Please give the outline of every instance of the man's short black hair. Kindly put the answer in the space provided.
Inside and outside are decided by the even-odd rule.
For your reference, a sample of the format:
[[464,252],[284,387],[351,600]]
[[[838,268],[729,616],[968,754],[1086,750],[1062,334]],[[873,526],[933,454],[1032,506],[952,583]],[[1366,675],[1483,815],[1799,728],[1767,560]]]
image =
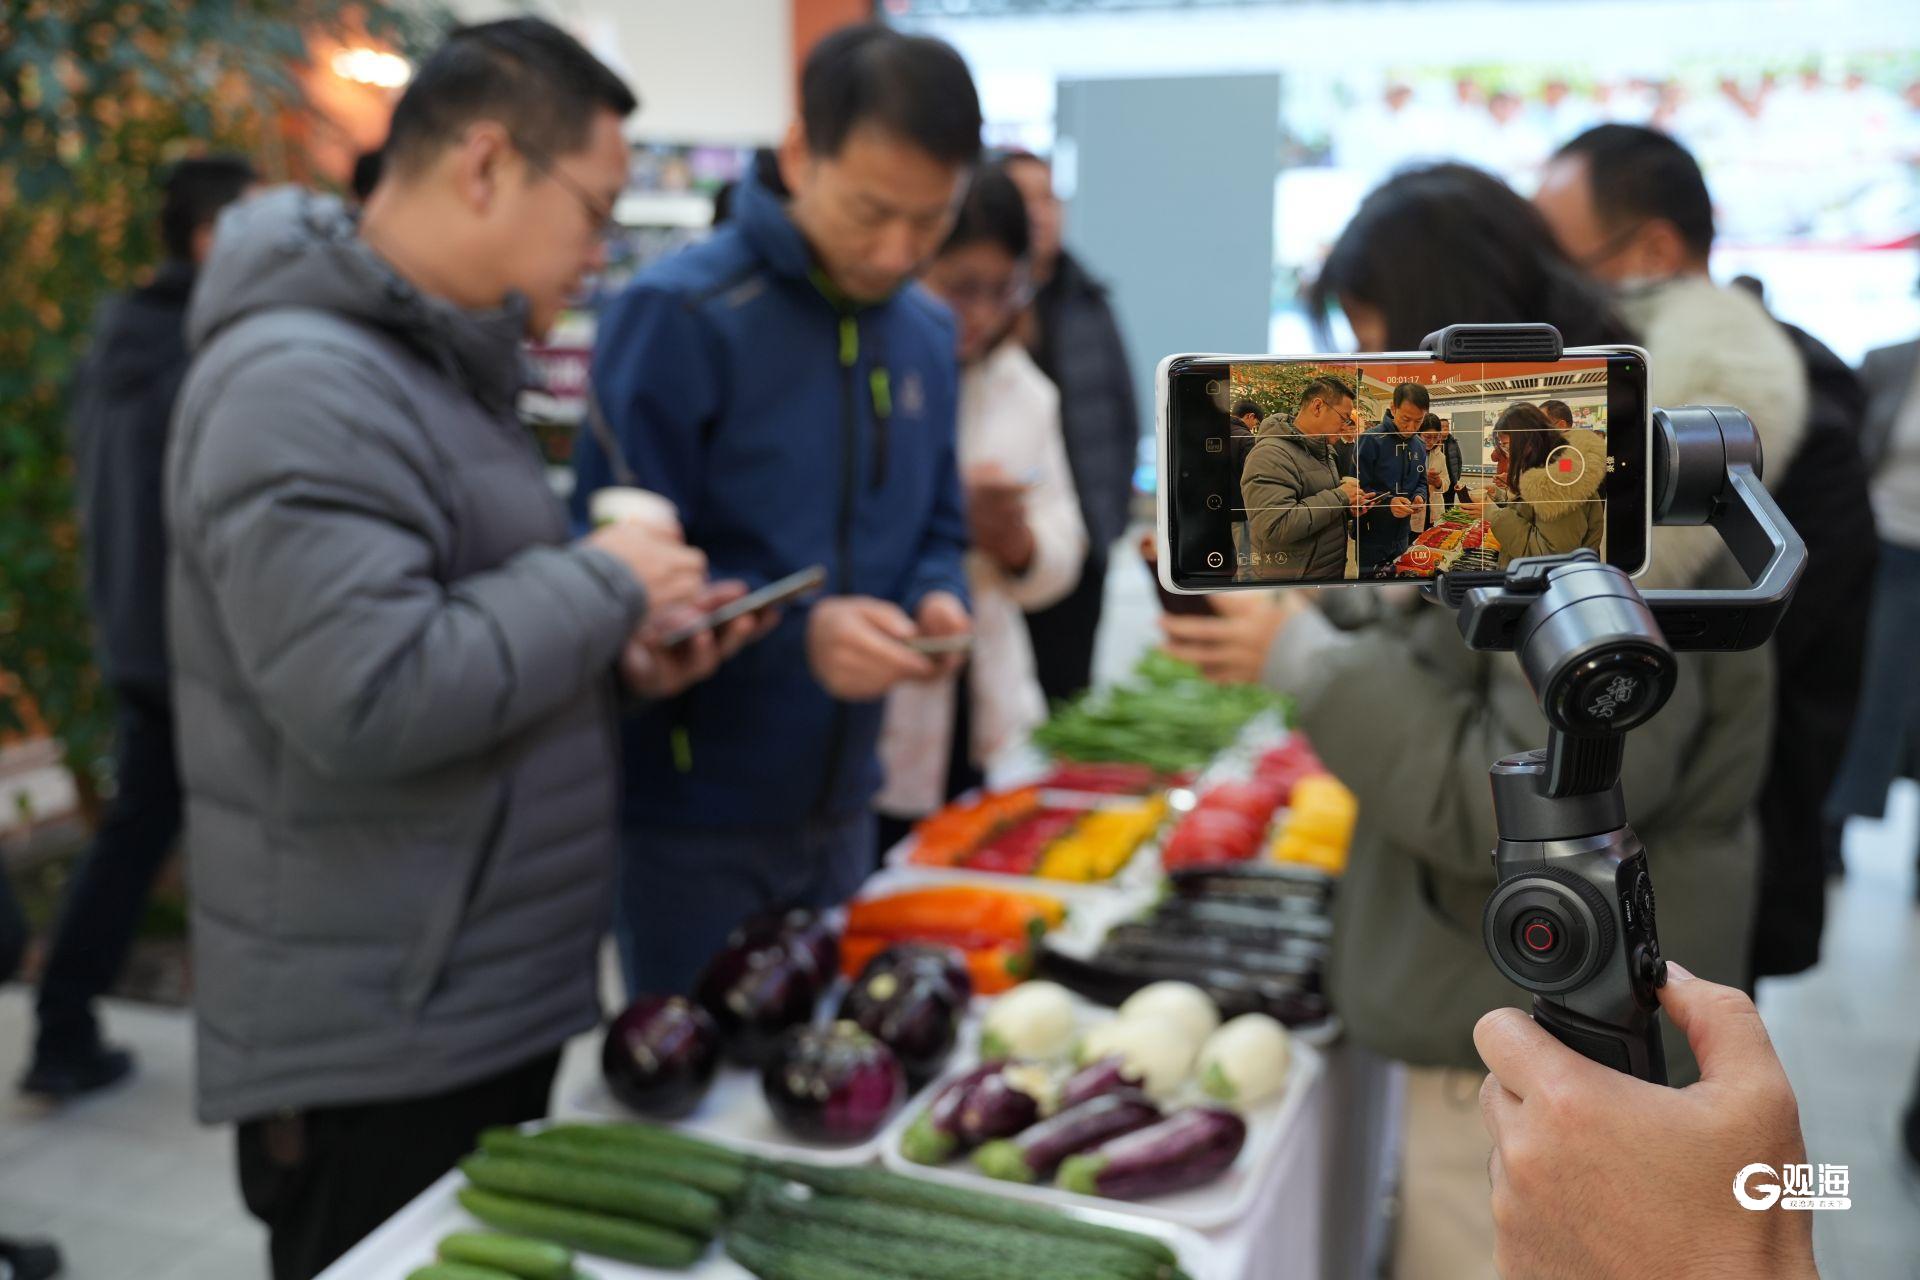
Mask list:
[[1704,260],[1709,255],[1715,235],[1713,207],[1703,174],[1693,155],[1669,134],[1640,125],[1606,124],[1589,129],[1561,147],[1554,158],[1579,157],[1586,161],[1589,190],[1598,216],[1610,230],[1656,218],[1671,222],[1694,257]]
[[908,35],[876,22],[843,28],[823,38],[806,58],[801,79],[801,114],[807,145],[818,156],[837,156],[850,133],[858,126],[872,124],[906,141],[946,164],[971,165],[980,158],[982,117],[976,90],[964,60],[949,45],[932,37]]
[[239,155],[215,155],[184,159],[173,165],[164,180],[160,225],[163,244],[168,257],[187,261],[191,257],[195,231],[213,224],[224,207],[238,199],[258,177],[250,162]]
[[1571,409],[1565,402],[1556,399],[1542,402],[1539,407],[1549,420],[1557,422],[1572,423],[1573,417]]
[[1258,418],[1265,418],[1257,403],[1249,399],[1241,399],[1233,406],[1232,417],[1239,419],[1251,414]]
[[417,171],[435,151],[453,142],[468,125],[485,118],[506,127],[516,146],[547,159],[576,152],[586,145],[596,108],[609,109],[624,118],[637,107],[637,100],[622,80],[562,29],[539,18],[523,17],[457,28],[421,65],[394,110],[384,151],[386,163],[401,171]]
[[1015,259],[1025,259],[1030,248],[1030,228],[1025,204],[1019,190],[1002,165],[992,164],[981,168],[974,173],[966,195],[958,211],[954,227],[942,249],[942,253],[965,245],[984,242],[998,245]]
[[1392,408],[1398,408],[1409,401],[1424,411],[1430,407],[1430,396],[1426,387],[1420,383],[1404,382],[1395,387],[1392,398]]
[[1342,379],[1331,376],[1322,376],[1311,381],[1302,388],[1299,400],[1299,411],[1304,412],[1307,406],[1315,400],[1319,400],[1333,407],[1344,401],[1352,401],[1356,398],[1352,387]]

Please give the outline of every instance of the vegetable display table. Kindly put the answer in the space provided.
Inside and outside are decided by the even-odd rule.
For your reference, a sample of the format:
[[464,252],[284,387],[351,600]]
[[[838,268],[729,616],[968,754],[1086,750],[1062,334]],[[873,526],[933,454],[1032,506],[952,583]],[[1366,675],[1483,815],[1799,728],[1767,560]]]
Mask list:
[[[1256,1205],[1244,1220],[1204,1234],[1122,1211],[1101,1215],[1102,1220],[1169,1240],[1193,1280],[1313,1280],[1323,1276],[1346,1280],[1363,1275],[1385,1236],[1380,1207],[1398,1131],[1396,1072],[1341,1045],[1327,1052],[1327,1070],[1320,1074],[1268,1168]],[[402,1280],[411,1270],[431,1260],[435,1244],[445,1235],[477,1226],[454,1200],[462,1176],[451,1171],[322,1274],[321,1280]],[[601,1280],[628,1280],[675,1275],[700,1280],[750,1280],[749,1274],[715,1249],[692,1271],[659,1271],[582,1256],[580,1270]]]

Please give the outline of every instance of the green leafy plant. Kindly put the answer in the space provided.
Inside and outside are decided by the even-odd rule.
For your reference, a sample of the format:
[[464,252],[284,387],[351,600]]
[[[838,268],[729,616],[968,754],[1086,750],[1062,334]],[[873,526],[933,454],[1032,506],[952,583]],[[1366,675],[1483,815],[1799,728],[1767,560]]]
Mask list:
[[375,39],[411,52],[430,45],[444,18],[436,11],[364,0],[11,0],[0,8],[0,734],[55,733],[88,810],[94,809],[110,735],[110,707],[93,666],[91,628],[83,591],[65,418],[72,378],[83,356],[93,311],[104,294],[132,286],[157,260],[158,175],[173,158],[215,148],[245,151],[272,178],[306,177],[300,141],[309,122],[301,81],[314,39]]
[[[1235,366],[1230,384],[1233,403],[1248,399],[1259,406],[1263,422],[1271,414],[1280,413],[1291,419],[1298,409],[1300,394],[1309,382],[1323,376],[1336,377],[1358,390],[1359,382],[1356,365],[1292,363],[1276,364],[1252,364]],[[1364,412],[1378,408],[1363,398],[1360,406]]]

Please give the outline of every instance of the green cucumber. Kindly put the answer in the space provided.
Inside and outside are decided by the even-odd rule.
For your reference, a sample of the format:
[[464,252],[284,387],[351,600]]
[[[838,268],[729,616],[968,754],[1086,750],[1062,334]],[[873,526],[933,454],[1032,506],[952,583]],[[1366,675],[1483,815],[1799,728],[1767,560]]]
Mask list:
[[515,1274],[491,1267],[444,1261],[420,1267],[408,1273],[407,1280],[520,1280]]
[[730,1230],[725,1245],[728,1256],[761,1280],[911,1280],[910,1274],[896,1269],[878,1271],[848,1263],[833,1254],[807,1253]]
[[953,1251],[992,1256],[1002,1275],[1020,1275],[1024,1280],[1063,1269],[1070,1276],[1083,1277],[1093,1273],[1112,1280],[1167,1280],[1173,1268],[1129,1247],[1062,1237],[1019,1227],[984,1224],[980,1220],[819,1193],[803,1199],[759,1186],[748,1200],[752,1212],[828,1227],[849,1236],[900,1237],[913,1241],[916,1247],[942,1253]]
[[546,1241],[499,1234],[469,1232],[450,1235],[440,1242],[437,1252],[443,1262],[465,1264],[502,1271],[527,1280],[571,1280],[573,1273],[573,1256],[570,1250]]
[[661,1153],[678,1154],[743,1168],[751,1166],[753,1160],[743,1153],[674,1130],[638,1123],[603,1124],[559,1124],[537,1132],[537,1140],[605,1147],[612,1146],[627,1150],[640,1149]]
[[486,1154],[544,1161],[679,1182],[731,1201],[745,1188],[749,1173],[743,1166],[639,1148],[627,1149],[609,1144],[546,1140],[508,1129],[493,1129],[482,1135],[481,1150]]
[[[829,1223],[767,1213],[751,1213],[736,1220],[728,1230],[805,1253],[835,1257],[850,1264],[884,1272],[897,1272],[909,1258],[912,1271],[923,1280],[1005,1280],[1012,1275],[1024,1280],[1083,1280],[1092,1274],[1119,1280],[1119,1276],[1095,1250],[1070,1258],[1003,1251],[991,1238],[978,1238],[965,1245],[928,1249],[926,1241],[900,1235],[853,1231]],[[979,1237],[991,1237],[991,1231],[976,1231]]]
[[666,1228],[609,1215],[508,1196],[468,1186],[457,1191],[458,1203],[478,1220],[497,1229],[547,1239],[592,1254],[648,1266],[677,1269],[691,1267],[705,1253],[705,1242]]
[[473,1184],[484,1190],[636,1218],[705,1238],[717,1232],[722,1218],[722,1204],[716,1197],[681,1183],[547,1162],[494,1155],[478,1155],[462,1161],[459,1168]]
[[1123,1246],[1165,1265],[1177,1265],[1177,1258],[1170,1247],[1158,1239],[1085,1221],[1043,1206],[1023,1203],[994,1194],[932,1184],[871,1168],[825,1168],[783,1161],[773,1167],[780,1176],[829,1194],[860,1198],[1040,1232],[1054,1237]]

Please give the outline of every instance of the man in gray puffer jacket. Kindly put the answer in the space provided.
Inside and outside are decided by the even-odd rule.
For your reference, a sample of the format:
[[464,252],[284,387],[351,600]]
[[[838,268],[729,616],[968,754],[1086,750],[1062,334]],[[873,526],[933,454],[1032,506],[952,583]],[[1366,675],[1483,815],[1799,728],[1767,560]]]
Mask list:
[[622,83],[556,27],[529,18],[460,30],[423,66],[394,113],[385,176],[357,226],[334,199],[285,188],[229,210],[188,313],[194,362],[178,402],[167,468],[170,633],[192,881],[200,1117],[238,1123],[239,1176],[248,1207],[269,1226],[275,1280],[312,1276],[471,1149],[481,1128],[542,1116],[562,1043],[599,1020],[595,957],[611,900],[616,802],[611,678],[617,666],[641,693],[662,695],[711,670],[722,646],[705,636],[692,653],[647,646],[641,620],[709,604],[704,558],[661,525],[615,524],[576,544],[515,407],[522,338],[545,331],[585,272],[601,265],[601,233],[628,171],[619,123],[635,102]]
[[1256,577],[1272,581],[1337,581],[1346,577],[1348,534],[1354,503],[1359,493],[1357,478],[1340,475],[1334,443],[1352,428],[1353,390],[1335,377],[1317,378],[1302,390],[1299,410],[1291,423],[1276,413],[1263,422],[1240,478],[1252,544],[1252,569]]

